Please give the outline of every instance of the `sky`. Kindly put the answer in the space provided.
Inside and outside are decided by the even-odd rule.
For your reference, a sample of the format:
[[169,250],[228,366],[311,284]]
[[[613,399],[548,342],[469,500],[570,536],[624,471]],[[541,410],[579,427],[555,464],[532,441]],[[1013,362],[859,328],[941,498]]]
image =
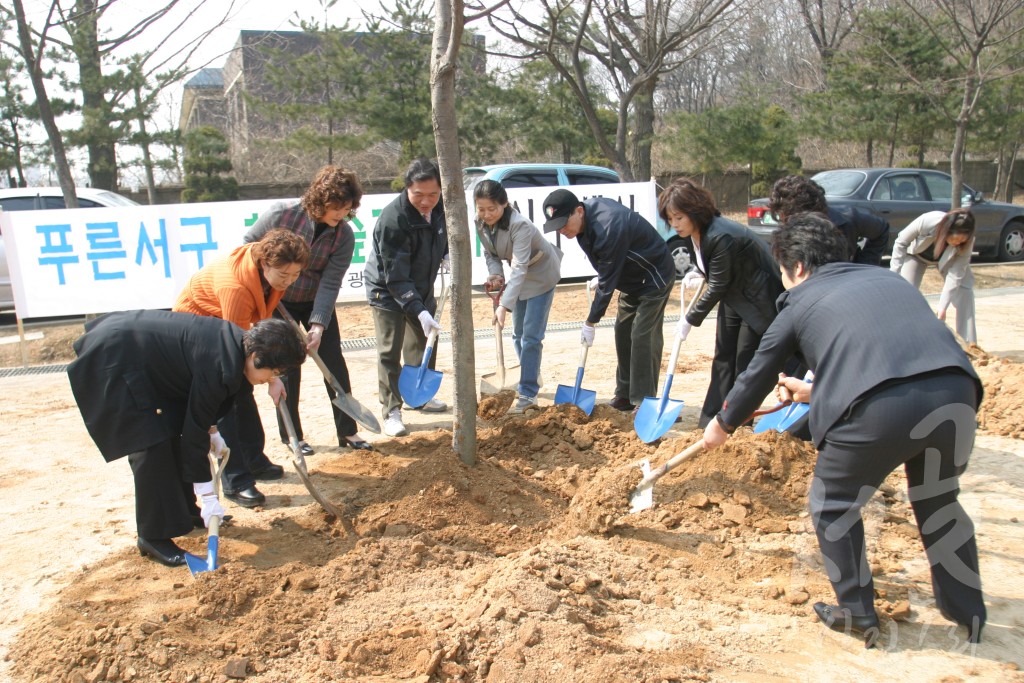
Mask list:
[[[325,12],[323,5],[330,4],[330,0],[234,0],[232,10],[225,21],[224,17],[231,0],[181,0],[171,14],[149,28],[120,54],[126,55],[150,49],[169,32],[164,50],[169,55],[205,34],[205,38],[188,63],[193,68],[222,67],[241,30],[298,30],[300,20],[315,20],[321,24],[341,25],[348,19],[354,29],[363,25],[362,9],[376,13],[380,12],[380,0],[338,0]],[[118,35],[164,3],[142,0],[114,0],[115,4],[106,12],[99,27],[110,35]],[[182,83],[168,90],[156,118],[159,129],[177,125],[182,95]],[[32,27],[41,28],[46,20],[52,0],[24,0],[27,19]],[[34,184],[52,184],[55,180],[47,176],[45,169],[36,169],[30,182]],[[86,182],[82,160],[75,158],[73,171],[79,183]],[[122,177],[122,181],[129,187],[137,186],[142,178]]]

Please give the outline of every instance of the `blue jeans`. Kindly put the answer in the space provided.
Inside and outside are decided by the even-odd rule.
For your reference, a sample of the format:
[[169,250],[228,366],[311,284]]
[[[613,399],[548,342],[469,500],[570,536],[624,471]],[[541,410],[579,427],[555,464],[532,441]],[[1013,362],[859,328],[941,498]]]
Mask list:
[[546,292],[528,299],[518,301],[513,311],[513,339],[515,350],[520,362],[520,381],[518,391],[520,395],[536,398],[539,389],[538,378],[540,371],[543,341],[554,293],[554,288]]

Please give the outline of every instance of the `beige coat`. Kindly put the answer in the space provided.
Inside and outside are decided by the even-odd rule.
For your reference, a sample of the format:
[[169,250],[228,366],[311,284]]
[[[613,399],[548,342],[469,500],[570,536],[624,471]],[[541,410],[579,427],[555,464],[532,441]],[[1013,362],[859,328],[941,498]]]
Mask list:
[[[894,244],[890,265],[892,271],[900,273],[907,258],[916,258],[929,264],[935,263],[932,251],[934,245],[936,228],[946,212],[934,211],[923,214],[913,221],[900,232]],[[973,237],[962,249],[948,245],[936,264],[944,279],[943,289],[940,296],[938,307],[940,311],[945,310],[951,303],[954,293],[961,287],[973,289],[974,280],[970,264],[974,243]]]

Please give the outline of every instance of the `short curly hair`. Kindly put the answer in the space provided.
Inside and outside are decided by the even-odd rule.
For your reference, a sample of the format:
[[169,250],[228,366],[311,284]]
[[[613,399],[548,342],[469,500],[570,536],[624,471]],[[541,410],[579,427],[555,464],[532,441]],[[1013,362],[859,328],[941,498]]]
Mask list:
[[658,201],[658,211],[660,216],[667,221],[669,220],[667,213],[670,209],[677,213],[686,214],[700,233],[704,233],[716,216],[720,215],[712,193],[706,188],[687,178],[676,178],[661,194]]
[[789,175],[777,180],[771,191],[768,208],[772,215],[777,221],[781,222],[798,213],[809,212],[815,212],[827,215],[827,205],[824,189],[814,181],[801,175]]
[[269,231],[257,242],[252,247],[252,256],[260,264],[273,268],[277,268],[291,264],[299,264],[304,268],[309,264],[310,250],[304,239],[297,234],[286,229],[275,229]]
[[359,206],[363,191],[361,184],[355,172],[338,166],[328,165],[321,168],[303,195],[301,201],[302,207],[313,220],[318,221],[326,214],[332,204],[337,207],[351,204],[350,210],[354,212]]

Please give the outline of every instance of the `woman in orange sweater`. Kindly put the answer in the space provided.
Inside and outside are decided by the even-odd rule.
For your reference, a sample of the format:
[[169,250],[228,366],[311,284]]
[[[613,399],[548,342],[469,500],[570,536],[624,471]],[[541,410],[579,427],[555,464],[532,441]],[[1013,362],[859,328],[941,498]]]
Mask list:
[[[309,248],[301,237],[287,230],[272,230],[259,241],[238,247],[227,256],[204,267],[194,275],[178,297],[172,310],[219,318],[229,321],[246,330],[259,321],[270,317],[285,291],[299,276],[309,261]],[[218,422],[219,429],[232,454],[225,471],[224,492],[226,497],[245,507],[255,507],[265,503],[265,496],[256,487],[255,480],[274,480],[283,477],[283,468],[271,462],[264,453],[265,435],[250,385],[236,396],[233,409]],[[276,377],[269,385],[269,394],[276,404],[284,394],[284,384]]]

